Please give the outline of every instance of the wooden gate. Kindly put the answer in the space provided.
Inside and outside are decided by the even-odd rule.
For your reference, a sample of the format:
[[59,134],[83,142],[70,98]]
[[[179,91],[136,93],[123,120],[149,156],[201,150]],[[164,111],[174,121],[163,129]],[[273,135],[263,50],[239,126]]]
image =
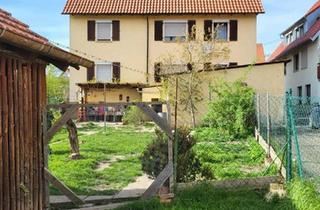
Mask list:
[[[45,138],[44,142],[45,148],[47,148],[51,138],[71,119],[75,116],[78,111],[89,107],[100,106],[108,107],[121,106],[136,106],[145,114],[169,137],[168,146],[168,162],[163,170],[141,197],[142,199],[146,199],[155,196],[159,188],[169,179],[170,187],[172,191],[173,181],[173,137],[173,131],[170,125],[170,118],[165,119],[160,117],[150,106],[153,105],[162,105],[165,103],[157,102],[151,102],[149,103],[139,102],[136,103],[110,103],[88,104],[72,104],[50,105],[47,106],[47,109],[62,109],[66,110],[59,120],[50,128],[48,129],[45,122],[44,125],[44,132]],[[44,171],[47,182],[46,187],[46,202],[49,207],[49,192],[48,190],[49,182],[72,201],[76,205],[81,205],[85,203],[82,199],[77,196],[74,192],[61,182],[58,178],[51,174],[48,168],[48,149],[45,149],[45,167]],[[130,198],[121,197],[116,200],[118,202],[122,200],[126,201],[132,199]],[[170,105],[166,103],[168,112],[170,113]],[[109,203],[110,202],[114,202],[114,199],[110,199]],[[46,111],[43,116],[47,116]]]

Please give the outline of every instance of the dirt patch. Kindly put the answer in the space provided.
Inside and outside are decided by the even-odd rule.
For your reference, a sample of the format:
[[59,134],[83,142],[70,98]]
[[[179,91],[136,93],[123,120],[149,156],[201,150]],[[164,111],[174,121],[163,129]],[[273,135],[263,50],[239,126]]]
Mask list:
[[98,171],[102,171],[109,167],[110,167],[111,164],[119,161],[128,159],[128,156],[116,155],[118,156],[114,156],[109,160],[103,161],[98,164],[95,170]]

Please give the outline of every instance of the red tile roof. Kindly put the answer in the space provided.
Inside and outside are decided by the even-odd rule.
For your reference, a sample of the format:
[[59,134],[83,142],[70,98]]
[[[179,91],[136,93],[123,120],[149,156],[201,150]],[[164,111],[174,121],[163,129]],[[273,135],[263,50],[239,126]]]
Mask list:
[[255,14],[264,12],[263,6],[261,0],[68,0],[64,9],[63,14],[220,14],[251,13]]
[[37,42],[43,43],[43,44],[48,42],[49,41],[45,38],[34,32],[30,30],[28,25],[25,24],[11,16],[11,14],[4,10],[0,9],[0,29],[4,29],[11,32],[21,36],[27,39],[30,39]]
[[277,57],[285,50],[287,45],[283,42],[281,42],[274,51],[268,58],[267,61],[270,62],[276,60]]
[[305,16],[307,16],[314,12],[315,11],[320,7],[320,0],[318,0],[309,10],[306,14]]
[[308,41],[312,41],[315,36],[319,33],[320,29],[320,20],[319,18],[314,24],[308,31],[305,35],[297,39],[288,45],[281,51],[279,49],[278,53],[279,54],[272,59],[273,60],[278,59],[284,56],[291,51],[304,44],[308,42]]
[[258,45],[257,43],[257,63],[264,63],[265,61],[265,57],[264,48],[263,44],[259,43]]
[[[6,44],[11,45],[31,51],[36,52],[40,55],[42,55],[50,60],[51,63],[59,65],[59,67],[63,67],[60,65],[62,61],[63,62],[74,67],[78,68],[79,65],[89,67],[93,65],[93,62],[87,59],[74,54],[68,52],[51,44],[48,39],[30,30],[29,26],[15,18],[8,12],[0,8],[0,41]],[[67,70],[64,65],[62,70]]]

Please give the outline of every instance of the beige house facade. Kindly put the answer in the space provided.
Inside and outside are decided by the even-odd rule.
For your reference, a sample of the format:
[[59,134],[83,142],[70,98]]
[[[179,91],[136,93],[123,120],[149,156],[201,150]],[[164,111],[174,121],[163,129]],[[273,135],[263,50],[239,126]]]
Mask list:
[[[159,89],[161,85],[156,72],[156,65],[161,57],[181,51],[181,43],[186,41],[192,27],[196,27],[196,36],[203,37],[219,25],[219,38],[223,40],[226,47],[230,49],[230,54],[226,60],[211,61],[225,66],[251,64],[257,61],[256,35],[257,15],[263,12],[261,0],[226,0],[222,8],[218,0],[204,1],[193,0],[189,1],[177,0],[166,1],[162,0],[153,0],[148,7],[145,0],[137,0],[138,4],[128,5],[130,1],[121,0],[117,1],[109,0],[94,1],[82,0],[68,0],[63,13],[70,15],[70,48],[85,53],[97,64],[91,69],[70,70],[70,101],[75,102],[85,98],[86,102],[98,102],[107,98],[108,101],[150,101],[160,98]],[[98,89],[88,85],[83,88],[85,83],[90,84],[101,84]]]

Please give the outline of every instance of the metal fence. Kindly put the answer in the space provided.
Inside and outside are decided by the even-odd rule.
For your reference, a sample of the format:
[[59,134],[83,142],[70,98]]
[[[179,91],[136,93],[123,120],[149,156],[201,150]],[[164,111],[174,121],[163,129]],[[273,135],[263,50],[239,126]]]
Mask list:
[[293,97],[291,93],[287,93],[286,96],[276,96],[266,93],[264,94],[257,94],[255,99],[256,109],[257,129],[260,136],[267,144],[270,149],[275,151],[277,157],[286,168],[286,178],[289,180],[296,176],[313,180],[320,184],[320,152],[320,98]]

